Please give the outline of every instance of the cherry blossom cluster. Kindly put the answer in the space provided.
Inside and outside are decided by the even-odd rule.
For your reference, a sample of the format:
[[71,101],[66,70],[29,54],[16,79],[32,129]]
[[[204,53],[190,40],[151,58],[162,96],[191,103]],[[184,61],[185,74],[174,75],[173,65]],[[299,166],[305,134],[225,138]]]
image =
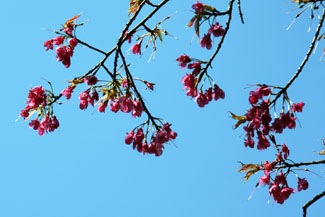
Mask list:
[[[186,93],[188,97],[189,96],[196,99],[193,100],[197,103],[199,107],[203,107],[208,104],[208,103],[214,99],[216,101],[221,98],[221,99],[225,99],[225,94],[223,90],[219,88],[218,84],[214,84],[213,87],[211,85],[203,94],[202,88],[201,88],[198,93],[197,89],[198,83],[198,78],[202,72],[201,67],[201,61],[195,60],[196,59],[191,59],[188,55],[185,54],[176,59],[176,61],[180,62],[179,64],[183,70],[187,65],[188,70],[189,69],[193,69],[192,73],[188,74],[185,75],[181,80],[181,81],[184,85],[183,89],[187,89]],[[211,78],[207,76],[207,77],[211,83],[213,82]]]
[[271,89],[267,86],[261,86],[256,89],[256,91],[251,91],[250,94],[249,101],[252,107],[247,112],[244,117],[244,122],[246,121],[249,123],[243,128],[246,132],[245,146],[247,147],[254,148],[255,142],[253,138],[256,134],[258,139],[257,148],[259,150],[264,150],[270,147],[270,142],[267,137],[271,135],[270,132],[278,133],[282,133],[284,129],[288,128],[290,129],[294,129],[296,125],[296,119],[293,112],[301,112],[304,105],[304,103],[293,104],[292,109],[286,113],[282,112],[280,113],[279,117],[275,118],[272,123],[272,118],[270,114],[269,107],[269,99],[263,101],[263,98],[271,94]]
[[[76,84],[79,84],[83,82],[92,87],[87,89],[87,90],[80,93],[79,96],[80,101],[79,106],[80,109],[83,110],[87,109],[90,103],[93,107],[95,102],[99,101],[98,112],[104,112],[110,103],[110,110],[115,113],[119,111],[126,113],[131,113],[133,117],[140,117],[143,111],[143,106],[141,102],[137,99],[128,93],[122,94],[118,92],[119,88],[113,88],[111,89],[103,88],[99,90],[104,93],[100,100],[97,90],[93,87],[98,81],[97,76],[87,76],[81,80],[75,81],[75,83],[69,86],[60,93],[69,100],[74,89]],[[144,81],[147,86],[152,89],[154,84]],[[125,78],[122,82],[123,87],[127,87],[127,81]]]
[[43,119],[41,122],[38,118],[38,117],[34,120],[33,120],[29,123],[29,127],[35,129],[33,130],[37,130],[39,135],[42,136],[46,133],[44,132],[52,132],[59,127],[59,122],[56,117],[55,115],[50,116],[48,113]]
[[155,154],[153,155],[158,156],[162,155],[164,147],[164,144],[167,143],[172,140],[176,139],[177,135],[177,133],[171,130],[170,126],[172,125],[168,123],[165,123],[160,129],[152,134],[150,143],[148,145],[147,140],[147,134],[144,134],[143,129],[144,128],[140,128],[133,130],[126,135],[125,139],[125,143],[129,145],[131,144],[133,145],[133,149],[137,149],[138,152],[142,152],[144,154]]
[[[280,172],[280,173],[276,175],[274,179],[271,178],[271,174],[276,166],[277,164],[281,164],[282,161],[277,158],[277,160],[273,162],[269,163],[266,161],[264,165],[264,175],[265,176],[261,177],[260,176],[259,185],[264,186],[268,185],[269,187],[269,193],[274,199],[274,201],[280,204],[283,204],[285,200],[289,198],[292,193],[295,193],[295,190],[288,185],[287,178],[288,173],[286,173]],[[306,190],[309,186],[308,181],[304,178],[302,178],[298,177],[297,190],[298,192],[302,190]],[[284,144],[282,148],[287,148]],[[281,155],[281,151],[278,155],[278,156]]]
[[[239,171],[243,172],[243,170],[246,174],[245,178],[248,180],[250,176],[259,171],[263,171],[264,175],[260,177],[258,184],[255,186],[263,186],[261,187],[268,186],[269,188],[269,193],[273,198],[276,203],[283,204],[290,196],[290,195],[296,192],[293,188],[289,187],[287,180],[287,176],[293,171],[293,169],[283,172],[286,165],[290,152],[286,144],[281,145],[276,145],[277,150],[279,154],[276,154],[276,158],[272,163],[267,161],[263,164],[259,165],[249,164],[243,164],[241,169]],[[309,186],[308,182],[305,178],[301,178],[296,175],[298,179],[297,186],[297,191],[306,190]]]
[[30,90],[27,97],[28,101],[26,102],[27,106],[20,112],[20,116],[24,118],[26,120],[28,120],[33,113],[37,113],[37,118],[29,122],[29,127],[35,129],[33,130],[37,130],[39,135],[41,136],[45,134],[45,132],[52,132],[59,127],[59,122],[54,114],[49,112],[49,108],[47,109],[46,110],[48,96],[45,89],[44,90],[42,86],[37,86]]
[[225,30],[222,27],[217,21],[215,24],[211,25],[209,29],[207,34],[204,34],[204,35],[200,42],[201,47],[204,48],[204,47],[209,50],[212,48],[212,44],[211,35],[213,35],[215,37],[219,37],[224,35],[225,34]]
[[[70,67],[71,63],[71,57],[73,56],[74,50],[78,43],[78,40],[74,37],[72,36],[73,32],[73,30],[79,25],[74,23],[76,19],[80,17],[80,15],[78,15],[74,17],[65,22],[64,28],[60,29],[57,33],[62,35],[51,39],[44,42],[44,47],[46,47],[46,51],[50,50],[49,49],[53,50],[54,46],[54,45],[59,46],[55,49],[56,57],[57,61],[60,61],[66,68]],[[60,33],[59,33],[61,30],[62,34]]]
[[[210,6],[204,4],[200,2],[196,1],[192,6],[192,10],[193,8],[195,12],[195,16],[193,17],[188,25],[188,27],[194,26],[196,33],[199,36],[200,29],[199,29],[203,22],[209,20],[210,16],[214,16],[214,17],[218,16],[218,11],[214,8]],[[213,19],[213,21],[211,25],[209,21],[210,26],[207,34],[206,35],[205,33],[200,42],[202,48],[205,48],[209,50],[212,48],[212,43],[211,34],[215,37],[219,37],[224,35],[225,31],[220,24]]]
[[70,38],[67,45],[64,45],[64,42],[67,41],[67,37],[59,36],[45,42],[44,45],[45,48],[46,46],[46,51],[50,49],[53,50],[53,45],[57,45],[58,46],[55,50],[56,56],[57,61],[61,61],[63,65],[67,68],[70,67],[71,62],[71,58],[73,55],[74,49],[78,43],[77,39],[75,38]]

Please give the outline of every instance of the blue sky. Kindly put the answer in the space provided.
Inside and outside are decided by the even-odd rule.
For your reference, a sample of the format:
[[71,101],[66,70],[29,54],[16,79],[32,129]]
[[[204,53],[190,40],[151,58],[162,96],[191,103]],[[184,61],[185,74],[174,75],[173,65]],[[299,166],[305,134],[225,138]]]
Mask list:
[[[82,112],[78,107],[78,92],[83,91],[80,87],[70,101],[62,100],[63,104],[55,106],[55,112],[62,126],[56,131],[41,137],[21,120],[15,122],[20,110],[24,108],[27,94],[31,87],[40,85],[47,86],[45,79],[51,81],[57,94],[68,85],[66,81],[86,72],[101,60],[102,56],[82,46],[77,46],[70,69],[64,68],[62,64],[56,61],[54,52],[45,52],[43,42],[56,36],[50,30],[56,30],[69,18],[82,12],[81,21],[88,21],[77,31],[80,39],[103,50],[109,50],[114,46],[127,19],[129,1],[66,1],[46,2],[37,0],[28,2],[15,0],[3,2],[0,13],[2,23],[1,46],[1,69],[4,83],[0,87],[2,95],[1,117],[0,168],[0,217],[127,217],[231,216],[301,216],[301,205],[324,189],[324,179],[311,173],[300,174],[310,182],[309,190],[295,194],[282,205],[274,204],[266,189],[259,188],[251,199],[247,201],[261,173],[253,177],[245,184],[242,175],[236,171],[240,166],[238,161],[257,163],[275,158],[271,150],[262,152],[244,147],[243,129],[233,130],[234,121],[229,118],[229,111],[243,115],[249,107],[247,85],[261,83],[284,86],[296,70],[305,55],[317,24],[315,19],[310,33],[309,28],[308,12],[297,21],[290,30],[286,30],[296,13],[286,13],[294,7],[284,1],[265,3],[255,0],[242,2],[245,24],[241,24],[236,10],[231,28],[221,51],[215,60],[210,74],[226,94],[226,99],[211,103],[203,109],[187,97],[180,81],[186,71],[180,69],[175,59],[184,53],[207,60],[213,52],[201,48],[196,38],[191,42],[195,31],[185,28],[193,14],[190,9],[194,1],[172,1],[155,16],[151,25],[167,16],[177,12],[172,18],[164,23],[163,27],[178,39],[166,36],[163,46],[158,45],[156,59],[146,63],[152,51],[148,49],[141,57],[130,54],[131,70],[136,76],[157,84],[153,93],[142,92],[152,113],[167,120],[179,135],[174,144],[168,144],[162,157],[143,156],[124,144],[125,134],[146,118],[134,119],[128,114],[98,113],[94,107]],[[298,115],[301,126],[278,137],[279,143],[286,143],[291,149],[291,158],[297,162],[323,159],[314,152],[323,149],[320,139],[324,138],[324,63],[319,61],[324,42],[311,58],[303,72],[289,90],[289,95],[294,102],[305,101],[304,111]],[[325,202],[324,198],[309,209],[309,216],[320,216]],[[207,0],[206,4],[214,4],[217,9],[226,10],[228,1],[218,2]],[[313,171],[323,176],[322,167],[314,166]],[[296,188],[296,178],[290,180],[292,187]],[[220,23],[224,25],[226,20],[220,19]],[[125,51],[130,48],[126,44]]]

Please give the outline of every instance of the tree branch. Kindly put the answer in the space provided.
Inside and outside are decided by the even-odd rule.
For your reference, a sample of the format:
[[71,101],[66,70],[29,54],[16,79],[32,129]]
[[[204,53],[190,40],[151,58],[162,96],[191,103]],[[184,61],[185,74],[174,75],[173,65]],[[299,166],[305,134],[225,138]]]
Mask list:
[[142,105],[144,110],[148,116],[148,120],[149,118],[150,120],[155,127],[158,132],[160,128],[157,124],[156,125],[155,119],[151,114],[145,104],[143,100],[141,95],[137,89],[135,83],[131,74],[128,68],[128,66],[125,60],[125,58],[121,50],[119,49],[118,48],[118,52],[123,62],[124,68],[128,78],[130,79],[131,83],[132,86],[136,95],[140,101]]
[[227,12],[228,14],[228,19],[226,23],[225,32],[220,41],[218,44],[217,48],[213,55],[211,57],[203,71],[200,74],[197,81],[197,84],[199,84],[202,79],[204,74],[206,74],[208,68],[211,66],[212,62],[220,50],[221,48],[228,31],[230,26],[230,24],[232,17],[233,4],[235,0],[230,0]]
[[302,71],[310,56],[314,48],[319,34],[322,27],[325,16],[325,7],[323,10],[323,13],[318,25],[316,32],[311,43],[308,51],[304,59],[296,72],[283,89],[277,93],[275,97],[269,104],[270,105],[274,104],[279,97],[284,93],[287,91],[287,90],[299,75]]
[[322,160],[318,161],[304,162],[298,163],[294,163],[292,164],[286,163],[283,165],[274,167],[277,169],[290,168],[295,167],[306,166],[310,165],[325,164],[325,160]]
[[309,206],[310,206],[318,200],[325,196],[325,191],[323,191],[323,192],[317,195],[312,199],[305,204],[304,204],[302,208],[303,210],[303,217],[306,217],[307,215],[307,210]]

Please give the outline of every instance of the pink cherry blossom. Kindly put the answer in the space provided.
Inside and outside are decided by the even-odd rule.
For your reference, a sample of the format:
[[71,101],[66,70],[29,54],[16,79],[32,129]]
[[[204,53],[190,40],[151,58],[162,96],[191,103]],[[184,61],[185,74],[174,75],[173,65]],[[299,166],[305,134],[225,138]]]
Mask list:
[[98,81],[97,77],[95,76],[88,76],[84,78],[84,82],[88,85],[95,85]]
[[203,13],[205,9],[204,6],[206,5],[197,1],[194,2],[196,3],[192,5],[192,7],[195,11],[197,13]]
[[217,21],[215,24],[211,26],[208,32],[209,34],[213,34],[215,38],[216,37],[219,37],[224,35],[225,34],[225,30],[221,28],[223,27],[220,25],[219,24]]
[[198,95],[196,97],[194,101],[197,102],[198,106],[200,107],[204,107],[208,102],[205,96],[202,92],[201,90],[200,90]]
[[63,44],[63,43],[65,39],[61,36],[57,36],[59,37],[55,37],[53,40],[53,42],[55,45],[59,45]]
[[131,48],[131,49],[134,55],[135,53],[136,55],[139,54],[141,55],[141,46],[142,40],[141,40],[136,44],[134,44]]
[[46,51],[50,50],[49,49],[53,50],[53,39],[49,40],[48,40],[44,42],[44,47],[46,47]]
[[303,106],[306,105],[302,102],[300,102],[297,104],[294,103],[292,108],[292,112],[296,111],[297,112],[302,112]]
[[110,105],[111,105],[110,110],[114,112],[115,113],[117,113],[120,109],[120,105],[118,101],[112,101]]
[[106,106],[107,108],[108,101],[104,101],[106,102],[101,102],[98,107],[98,111],[101,112],[105,112]]
[[212,43],[210,35],[211,36],[210,34],[205,34],[203,38],[202,38],[200,43],[202,48],[206,47],[209,51],[212,47]]
[[[128,42],[131,43],[132,38],[133,34],[130,34],[127,38]],[[129,31],[126,31],[123,37],[125,38],[129,33]]]
[[75,87],[74,85],[71,85],[66,88],[67,89],[62,90],[61,94],[67,98],[65,99],[70,99],[71,98],[71,94],[72,94]]
[[71,38],[69,41],[70,47],[73,49],[77,46],[78,42],[79,41],[75,38]]
[[131,113],[134,118],[136,117],[140,117],[143,111],[143,107],[141,102],[138,100],[133,100],[133,108],[132,113]]
[[308,181],[304,178],[302,179],[298,177],[298,186],[297,188],[298,192],[302,190],[306,190],[309,186]]
[[132,111],[133,107],[133,103],[131,99],[125,96],[121,97],[120,97],[118,101],[119,101],[121,111],[125,113],[128,113]]
[[264,177],[260,177],[259,184],[259,185],[266,186],[264,185],[269,185],[270,183],[270,176],[262,176]]
[[191,61],[190,57],[185,54],[183,55],[182,55],[175,60],[181,63],[178,64],[182,67],[180,68],[183,69],[186,67],[187,63],[191,62]]
[[127,133],[127,135],[125,139],[125,143],[129,145],[133,142],[134,138],[134,131],[133,130],[129,133]]
[[191,73],[194,75],[196,75],[200,73],[201,71],[201,63],[199,62],[195,62],[197,63],[193,63],[188,65],[188,69],[193,69],[194,68],[193,72]]

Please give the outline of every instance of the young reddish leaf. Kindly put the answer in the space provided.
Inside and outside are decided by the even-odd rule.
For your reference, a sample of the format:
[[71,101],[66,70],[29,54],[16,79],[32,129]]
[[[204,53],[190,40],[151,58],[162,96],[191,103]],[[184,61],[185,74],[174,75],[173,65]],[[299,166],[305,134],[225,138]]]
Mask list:
[[80,14],[78,15],[77,15],[71,18],[66,21],[64,26],[67,27],[70,25],[77,19],[82,15]]
[[186,26],[189,28],[193,26],[195,20],[197,15],[195,15],[190,21],[188,25]]
[[317,152],[319,155],[325,155],[325,150],[321,150],[323,151]]

